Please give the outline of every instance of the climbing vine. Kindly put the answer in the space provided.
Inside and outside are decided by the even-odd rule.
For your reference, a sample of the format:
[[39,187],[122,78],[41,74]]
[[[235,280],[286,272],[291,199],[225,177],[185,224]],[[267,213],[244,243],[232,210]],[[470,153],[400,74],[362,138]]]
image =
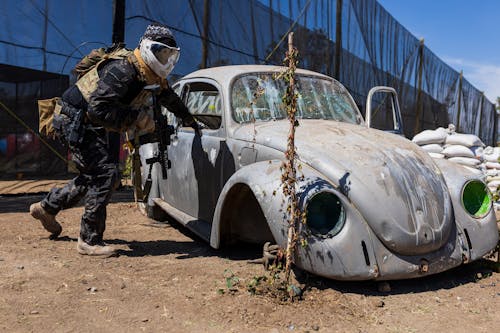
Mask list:
[[293,45],[293,32],[288,35],[288,49],[284,61],[285,69],[276,77],[285,81],[287,85],[286,91],[283,97],[283,102],[290,125],[286,151],[284,160],[281,167],[282,173],[281,179],[283,188],[283,193],[286,199],[286,215],[288,224],[287,243],[285,254],[285,281],[289,284],[290,277],[291,265],[293,261],[294,250],[298,239],[298,227],[301,217],[296,188],[297,180],[296,160],[297,154],[295,144],[295,132],[296,128],[299,124],[296,118],[297,104],[298,95],[296,91],[295,82],[295,74],[298,61],[298,51]]

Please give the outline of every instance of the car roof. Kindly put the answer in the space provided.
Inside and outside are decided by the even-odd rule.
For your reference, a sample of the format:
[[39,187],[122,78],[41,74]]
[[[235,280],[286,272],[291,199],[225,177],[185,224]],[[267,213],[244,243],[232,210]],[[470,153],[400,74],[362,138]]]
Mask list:
[[[201,78],[210,78],[215,80],[219,82],[224,82],[230,80],[234,77],[247,73],[262,72],[277,72],[282,71],[286,68],[281,66],[261,65],[230,65],[228,66],[212,67],[195,71],[183,77],[182,79]],[[297,69],[296,72],[297,74],[301,74],[317,76],[322,77],[326,79],[332,79],[332,78],[322,74],[308,70],[302,69]]]

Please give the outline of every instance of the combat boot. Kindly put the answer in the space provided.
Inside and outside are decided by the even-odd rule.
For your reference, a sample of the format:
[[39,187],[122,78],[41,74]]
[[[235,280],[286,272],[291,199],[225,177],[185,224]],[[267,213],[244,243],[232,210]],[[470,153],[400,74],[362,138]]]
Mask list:
[[47,231],[51,233],[50,239],[53,239],[58,237],[62,231],[62,227],[56,220],[54,215],[50,214],[42,207],[40,202],[36,202],[30,206],[30,213],[33,218],[40,220],[43,226]]
[[108,257],[114,255],[115,255],[116,251],[113,247],[108,245],[102,244],[91,245],[84,242],[80,237],[78,238],[77,249],[78,253],[82,255],[97,256],[104,256]]

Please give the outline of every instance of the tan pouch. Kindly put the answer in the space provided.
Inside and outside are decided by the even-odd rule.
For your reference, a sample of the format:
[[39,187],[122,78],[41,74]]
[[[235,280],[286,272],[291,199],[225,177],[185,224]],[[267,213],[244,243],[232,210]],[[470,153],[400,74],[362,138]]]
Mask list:
[[60,97],[55,97],[50,99],[38,100],[39,118],[39,133],[47,137],[53,138],[55,137],[55,133],[52,122],[55,114],[60,114],[62,107],[60,103]]

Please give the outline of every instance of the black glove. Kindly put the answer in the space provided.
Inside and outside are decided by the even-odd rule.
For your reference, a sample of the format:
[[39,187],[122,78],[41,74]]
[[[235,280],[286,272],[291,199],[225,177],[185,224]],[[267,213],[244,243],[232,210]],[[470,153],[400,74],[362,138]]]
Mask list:
[[182,121],[184,126],[188,126],[194,129],[195,133],[196,134],[201,136],[201,129],[199,125],[193,116],[189,115],[191,116],[185,117]]

